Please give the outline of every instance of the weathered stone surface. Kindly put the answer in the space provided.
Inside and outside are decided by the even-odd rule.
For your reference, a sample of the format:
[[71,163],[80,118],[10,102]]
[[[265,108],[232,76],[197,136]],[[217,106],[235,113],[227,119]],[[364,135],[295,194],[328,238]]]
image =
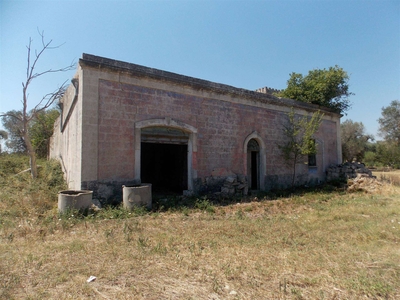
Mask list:
[[236,175],[234,176],[230,176],[226,178],[223,185],[221,189],[221,194],[230,196],[233,195],[246,195],[248,194],[248,190],[247,177],[243,175]]
[[235,174],[225,168],[216,168],[211,172],[211,176],[216,177],[221,177],[232,176],[236,176]]
[[374,177],[367,174],[359,174],[353,179],[348,180],[348,187],[347,189],[349,192],[362,190],[371,193],[379,192],[383,186],[381,182],[380,182]]
[[235,177],[231,176],[229,176],[225,181],[225,183],[230,184],[228,185],[233,184],[235,183],[237,179]]
[[93,198],[92,201],[92,208],[95,210],[99,210],[103,207],[102,206],[99,200],[95,198]]
[[348,180],[346,179],[356,178],[358,174],[364,174],[370,177],[372,176],[372,172],[361,163],[348,163],[348,162],[343,164],[337,165],[330,165],[327,170],[327,181],[340,180]]
[[247,185],[243,184],[239,184],[236,188],[238,189],[236,190],[241,190],[245,188]]
[[237,177],[238,182],[245,183],[247,182],[247,178],[246,176],[242,174],[238,174]]
[[377,180],[375,176],[373,176],[371,170],[365,167],[365,165],[360,163],[346,163],[341,165],[332,165],[328,168],[327,173],[327,181],[340,180],[347,181],[347,191],[352,192],[361,190],[366,192],[373,193],[380,193],[382,186],[383,186],[381,182]]
[[235,190],[232,186],[232,188],[228,187],[225,187],[225,186],[221,188],[221,192],[222,194],[231,195],[235,194]]

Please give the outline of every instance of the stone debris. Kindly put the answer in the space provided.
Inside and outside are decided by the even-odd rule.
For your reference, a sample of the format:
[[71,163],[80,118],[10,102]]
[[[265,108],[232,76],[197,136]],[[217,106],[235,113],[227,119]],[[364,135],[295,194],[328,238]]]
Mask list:
[[371,193],[379,192],[383,186],[384,185],[373,176],[369,176],[365,174],[358,174],[356,178],[348,180],[348,186],[347,191],[351,192],[363,190],[364,191]]
[[338,165],[333,164],[328,167],[327,172],[327,181],[343,180],[344,181],[350,179],[355,178],[360,174],[368,175],[366,176],[368,177],[372,177],[372,172],[361,163],[352,163],[346,162],[346,163]]
[[347,191],[352,192],[362,190],[371,193],[379,192],[383,186],[381,182],[377,180],[375,176],[373,176],[371,170],[365,167],[365,165],[361,163],[347,163],[349,162],[339,165],[332,165],[328,167],[327,172],[327,182],[332,181],[339,180],[347,182]]
[[93,197],[92,202],[90,209],[94,210],[92,211],[97,211],[101,210],[102,206],[99,200],[95,198],[94,199]]
[[226,196],[241,195],[247,195],[248,193],[248,187],[247,180],[246,176],[240,175],[231,175],[225,179],[223,186],[221,188],[221,194]]
[[229,294],[232,295],[237,295],[237,292],[233,290],[232,291],[231,290]]

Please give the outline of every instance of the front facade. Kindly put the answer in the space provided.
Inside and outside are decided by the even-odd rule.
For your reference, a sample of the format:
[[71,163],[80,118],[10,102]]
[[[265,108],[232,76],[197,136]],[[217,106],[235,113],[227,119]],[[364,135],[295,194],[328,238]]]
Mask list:
[[330,164],[341,163],[340,127],[340,115],[328,109],[288,99],[281,99],[267,93],[246,90],[150,68],[91,55],[84,54],[79,62],[77,73],[61,102],[63,106],[61,117],[56,122],[49,156],[60,160],[70,189],[91,189],[98,198],[108,200],[121,194],[121,186],[142,183],[151,183],[155,192],[192,193],[225,192],[230,193],[245,192],[249,190],[267,190],[288,186],[291,180],[292,169],[286,167],[278,146],[283,142],[283,123],[292,107],[298,115],[310,115],[319,109],[324,113],[323,121],[315,137],[318,149],[314,166],[298,165],[296,182],[301,185],[325,180],[325,171]]

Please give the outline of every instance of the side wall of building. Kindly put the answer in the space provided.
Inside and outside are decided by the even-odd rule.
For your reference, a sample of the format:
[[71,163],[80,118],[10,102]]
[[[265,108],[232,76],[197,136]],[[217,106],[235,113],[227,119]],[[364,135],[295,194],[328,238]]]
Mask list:
[[82,96],[79,91],[81,84],[81,70],[79,69],[65,93],[61,101],[62,107],[62,113],[55,123],[53,135],[51,139],[49,157],[59,160],[63,169],[66,181],[69,189],[80,190],[81,186],[82,160],[82,147],[83,143],[82,138]]

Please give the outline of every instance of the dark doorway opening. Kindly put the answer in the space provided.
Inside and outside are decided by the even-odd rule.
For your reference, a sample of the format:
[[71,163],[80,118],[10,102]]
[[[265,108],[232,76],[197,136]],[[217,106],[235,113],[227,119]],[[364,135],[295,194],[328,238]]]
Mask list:
[[143,142],[141,144],[141,181],[144,183],[151,183],[153,192],[157,194],[173,194],[177,193],[182,194],[183,190],[187,190],[187,145],[176,144],[147,143]]
[[251,190],[259,190],[259,181],[260,163],[259,146],[258,142],[254,139],[252,139],[248,142],[247,149],[247,165],[248,171],[247,172],[248,178],[248,183]]
[[258,152],[254,151],[252,151],[251,154],[251,189],[254,190],[258,190]]

